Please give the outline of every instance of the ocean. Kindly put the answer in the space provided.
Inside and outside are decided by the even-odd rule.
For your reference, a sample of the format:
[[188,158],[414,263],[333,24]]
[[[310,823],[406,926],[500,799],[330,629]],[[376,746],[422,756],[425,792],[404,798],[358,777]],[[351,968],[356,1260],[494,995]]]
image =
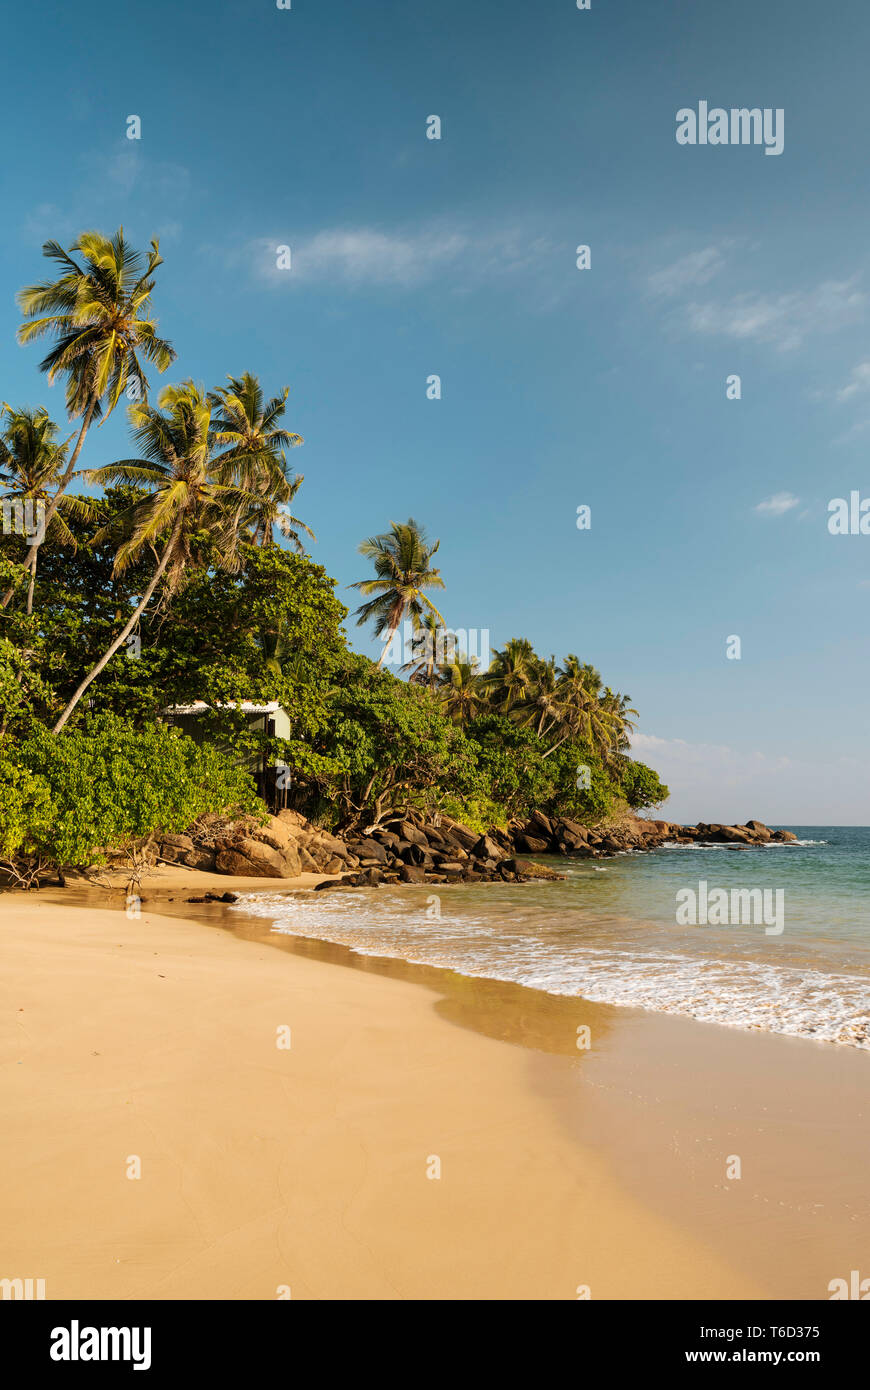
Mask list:
[[[274,932],[338,942],[360,953],[449,968],[466,975],[505,980],[557,995],[682,1015],[734,1028],[768,1031],[870,1050],[870,827],[783,826],[798,835],[798,843],[741,849],[730,846],[666,846],[648,853],[629,852],[601,862],[544,857],[538,860],[565,874],[565,881],[348,890],[336,893],[244,895],[237,907],[272,920]],[[749,898],[730,925],[678,925],[678,907],[691,889],[697,898],[712,900],[715,891],[756,890],[755,901],[781,904],[781,931],[777,932],[772,913],[749,915]]]

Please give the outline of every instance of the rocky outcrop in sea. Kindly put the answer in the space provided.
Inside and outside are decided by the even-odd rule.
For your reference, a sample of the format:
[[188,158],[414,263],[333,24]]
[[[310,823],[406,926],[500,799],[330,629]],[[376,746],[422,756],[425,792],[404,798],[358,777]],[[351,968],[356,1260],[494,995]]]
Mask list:
[[592,829],[570,819],[534,812],[529,818],[483,834],[449,817],[411,811],[383,822],[365,833],[353,832],[337,837],[310,822],[297,810],[282,810],[262,826],[251,820],[228,822],[218,817],[204,817],[188,834],[165,837],[158,846],[158,856],[162,861],[225,875],[291,880],[306,872],[329,875],[317,888],[377,887],[383,884],[432,884],[506,882],[564,878],[555,868],[536,862],[539,857],[604,858],[623,852],[651,850],[667,844],[725,844],[742,849],[796,840],[790,831],[772,830],[755,819],[741,825],[705,824],[686,826],[631,815],[615,825]]

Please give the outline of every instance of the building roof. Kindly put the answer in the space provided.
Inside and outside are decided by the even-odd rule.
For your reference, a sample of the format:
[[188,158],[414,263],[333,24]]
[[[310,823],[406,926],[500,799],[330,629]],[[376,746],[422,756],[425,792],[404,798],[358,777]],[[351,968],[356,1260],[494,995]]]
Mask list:
[[203,713],[213,709],[235,709],[245,713],[258,714],[272,714],[278,712],[281,708],[280,703],[276,701],[265,703],[261,703],[245,700],[234,702],[216,702],[212,705],[200,700],[189,704],[166,707],[162,712],[166,714],[178,714],[182,715]]

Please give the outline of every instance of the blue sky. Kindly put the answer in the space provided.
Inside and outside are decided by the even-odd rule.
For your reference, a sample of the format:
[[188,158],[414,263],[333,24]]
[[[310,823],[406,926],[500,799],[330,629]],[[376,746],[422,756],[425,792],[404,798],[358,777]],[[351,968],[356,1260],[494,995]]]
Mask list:
[[[296,0],[287,12],[264,0],[192,6],[157,0],[146,8],[87,3],[21,8],[8,32],[0,106],[7,135],[1,177],[6,223],[0,266],[6,329],[0,335],[1,397],[62,410],[62,392],[38,374],[39,347],[16,347],[14,291],[44,275],[41,241],[122,224],[136,245],[159,234],[163,255],[154,308],[180,356],[168,379],[192,376],[210,386],[249,368],[271,389],[290,385],[289,425],[307,439],[293,458],[305,476],[297,511],[318,533],[312,555],[344,586],[365,574],[359,540],[413,514],[440,540],[444,614],[454,627],[489,628],[494,646],[527,635],[543,655],[578,652],[641,710],[637,751],[670,781],[673,818],[867,823],[870,743],[862,709],[869,680],[870,537],[829,535],[827,501],[869,485],[870,391],[866,53],[870,20],[859,0],[709,3],[597,0],[583,12],[571,1]],[[675,112],[698,105],[784,109],[785,149],[677,145]],[[86,462],[97,465],[129,452],[121,415],[88,440]],[[728,374],[741,374],[742,400],[725,400]],[[276,246],[291,246],[292,271],[276,269]],[[426,400],[426,378],[441,375],[442,400]],[[592,506],[592,529],[577,531],[576,507]],[[742,660],[726,660],[726,637],[741,636]],[[576,269],[575,247],[591,246],[591,270]],[[126,139],[128,115],[141,117],[142,140]],[[442,140],[425,139],[430,114],[442,119]]]

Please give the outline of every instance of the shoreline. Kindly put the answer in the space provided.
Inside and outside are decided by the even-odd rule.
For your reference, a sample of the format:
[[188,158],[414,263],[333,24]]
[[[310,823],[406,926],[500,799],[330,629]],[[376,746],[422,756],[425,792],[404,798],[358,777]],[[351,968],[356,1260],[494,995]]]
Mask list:
[[[159,979],[185,975],[182,1013],[170,1021],[178,1048],[154,1071],[129,1057],[125,1078],[135,1118],[150,1093],[148,1133],[172,1151],[179,1123],[193,1151],[184,1161],[163,1152],[163,1187],[144,1202],[150,1214],[132,1238],[133,1264],[150,1263],[145,1284],[128,1281],[130,1256],[121,1256],[122,1272],[88,1260],[56,1271],[47,1297],[275,1297],[256,1282],[265,1244],[284,1248],[290,1220],[318,1274],[311,1285],[295,1276],[294,1297],[575,1298],[578,1284],[591,1283],[593,1297],[644,1298],[826,1297],[827,1281],[855,1265],[868,1227],[859,1189],[868,1132],[862,1072],[830,1063],[843,1049],[809,1049],[799,1040],[734,1032],[691,1020],[567,998],[387,958],[363,956],[312,938],[277,936],[267,921],[221,905],[156,904],[132,922],[118,908],[70,903],[70,889],[15,902],[3,932],[4,996],[13,983],[36,995],[27,970],[44,976],[67,1038],[60,1051],[71,1056],[91,1026],[63,989],[85,950],[98,1013],[105,1009],[110,1052],[123,1051],[130,1027],[160,1047],[167,1022]],[[269,1162],[253,1166],[274,1199],[232,1247],[245,1272],[234,1276],[216,1251],[208,1258],[179,1208],[174,1219],[187,1228],[184,1261],[208,1272],[206,1290],[191,1294],[154,1253],[151,1226],[163,1229],[183,1190],[221,1226],[212,1191],[234,1228],[251,1206],[249,1160],[266,1121]],[[4,1071],[4,1106],[14,1143],[37,1145],[37,1192],[27,1185],[35,1155],[21,1153],[21,1172],[6,1182],[3,1207],[57,1213],[57,1174],[50,1179],[15,1060]],[[105,1103],[89,1063],[64,1080],[78,1104],[53,1118],[72,1146],[71,1169],[95,1175],[101,1151],[87,1142],[94,1111]],[[226,1024],[234,1039],[230,1077],[217,1084],[202,1048],[203,1009],[212,1029],[215,991],[226,1003]],[[364,1189],[365,1218],[355,1234],[370,1258],[379,1251],[378,1292],[348,1273],[348,1215]],[[281,1077],[284,1055],[260,1037],[264,1017],[285,1021],[275,994],[294,1002],[293,1088]],[[110,1228],[130,1195],[150,1192],[119,1174],[106,1218]],[[44,1056],[37,1094],[56,1107],[57,1057]],[[120,1139],[131,1116],[122,1102],[109,1127],[126,1155],[139,1152],[133,1138]],[[31,1233],[29,1258],[20,1233],[3,1255],[33,1266],[40,1235]],[[412,1161],[406,1124],[410,1112],[429,1137]],[[748,1169],[741,1183],[724,1181],[724,1158],[737,1152]],[[592,1024],[594,1047],[581,1055],[575,1046],[578,1021]],[[420,1175],[432,1154],[441,1154],[445,1172],[440,1182]],[[226,1113],[227,1085],[250,1119],[246,1125]],[[468,1269],[458,1270],[441,1245],[460,1241]],[[288,1198],[287,1163],[311,1185]],[[49,1218],[40,1261],[58,1264]],[[154,946],[164,966],[141,992]],[[341,1175],[327,1193],[316,1189],[319,1172]],[[203,1154],[223,1155],[229,1171],[211,1171]],[[433,1227],[427,1192],[445,1195]],[[190,1109],[199,1115],[199,1139],[186,1132]],[[305,1034],[319,1042],[296,1067]],[[405,1247],[414,1230],[420,1231],[417,1259]],[[209,1046],[228,1058],[220,1028]],[[136,990],[128,991],[130,962],[136,957]],[[399,1185],[401,1221],[388,1200]],[[295,1116],[289,1132],[280,1121],[285,1107]],[[317,1140],[300,1148],[296,1127]],[[490,1246],[511,1237],[495,1257]]]

